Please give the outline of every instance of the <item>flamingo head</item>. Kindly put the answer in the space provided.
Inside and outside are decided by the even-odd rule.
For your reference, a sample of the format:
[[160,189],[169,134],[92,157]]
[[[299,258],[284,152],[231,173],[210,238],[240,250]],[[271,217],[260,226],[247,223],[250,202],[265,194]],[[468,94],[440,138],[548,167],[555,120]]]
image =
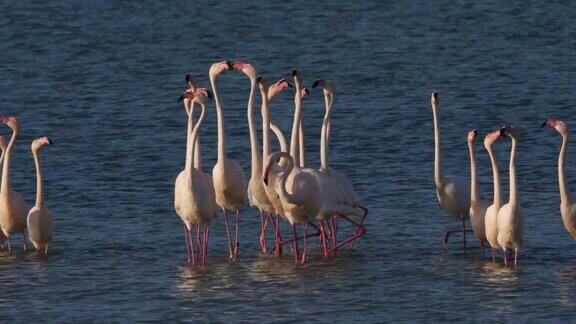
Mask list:
[[19,129],[20,126],[18,120],[13,116],[0,116],[0,122],[6,125],[12,129],[14,131],[20,130]]
[[477,131],[478,130],[474,129],[472,130],[468,133],[467,140],[470,143],[474,142],[477,136]]
[[310,91],[305,87],[301,89],[300,94],[301,98],[303,99],[309,96],[310,96]]
[[302,75],[301,71],[297,69],[293,69],[292,73],[293,79],[295,83],[296,84],[300,84],[302,80]]
[[563,135],[567,134],[568,132],[568,127],[565,123],[564,121],[553,118],[547,118],[541,126],[542,128],[546,126],[549,126],[555,128],[557,132],[558,132]]
[[179,101],[185,101],[183,102],[188,103],[193,99],[194,99],[195,94],[195,90],[193,88],[189,88],[179,97]]
[[436,108],[438,106],[439,102],[439,97],[438,92],[434,91],[431,95],[431,104],[433,108]]
[[498,130],[496,130],[487,134],[484,140],[484,145],[487,147],[489,147],[495,142],[502,136],[501,131],[499,128]]
[[288,88],[294,87],[284,78],[283,78],[271,85],[268,89],[268,100],[272,100],[274,98],[281,92]]
[[212,98],[212,95],[210,91],[205,88],[197,88],[196,90],[193,98],[194,102],[196,102],[200,104],[202,104],[206,102],[207,98]]
[[213,64],[210,68],[209,73],[210,77],[215,77],[222,73],[226,72],[232,69],[233,67],[231,62],[227,60],[217,62]]
[[36,151],[40,149],[43,145],[53,145],[53,141],[48,137],[44,136],[46,137],[41,137],[36,139],[32,142],[31,147],[32,151]]
[[186,73],[185,80],[186,84],[192,89],[195,89],[197,86],[197,82],[196,78],[193,74],[189,73],[187,75]]
[[501,136],[503,136],[505,135],[509,137],[514,139],[518,139],[519,135],[517,130],[516,127],[509,125],[505,125],[507,126],[503,126],[500,131]]
[[247,75],[250,79],[256,79],[257,77],[257,72],[255,68],[254,68],[252,64],[240,61],[236,61],[232,63],[232,65],[234,70],[242,72]]
[[325,80],[318,79],[313,83],[312,87],[313,89],[318,87],[322,88],[325,93],[329,93],[331,95],[335,94],[334,93],[335,88],[332,82]]
[[0,150],[4,151],[7,147],[7,143],[4,137],[2,136],[0,136]]

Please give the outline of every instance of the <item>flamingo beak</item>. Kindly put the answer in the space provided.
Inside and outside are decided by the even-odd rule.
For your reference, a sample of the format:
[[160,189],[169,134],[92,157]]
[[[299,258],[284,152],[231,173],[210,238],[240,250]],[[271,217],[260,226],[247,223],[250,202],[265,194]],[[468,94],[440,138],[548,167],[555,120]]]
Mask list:
[[208,98],[212,99],[213,98],[213,94],[208,90],[206,88],[206,94]]
[[54,144],[52,140],[51,139],[47,137],[47,144],[49,145],[53,145]]
[[313,89],[319,86],[320,81],[318,78],[317,81],[316,79],[312,85],[312,87]]
[[475,129],[473,129],[474,136],[477,136],[477,130]]
[[541,128],[543,128],[548,125],[548,119],[547,119],[541,124]]
[[232,70],[234,68],[232,63],[228,60],[225,61],[225,62],[228,68],[228,70]]

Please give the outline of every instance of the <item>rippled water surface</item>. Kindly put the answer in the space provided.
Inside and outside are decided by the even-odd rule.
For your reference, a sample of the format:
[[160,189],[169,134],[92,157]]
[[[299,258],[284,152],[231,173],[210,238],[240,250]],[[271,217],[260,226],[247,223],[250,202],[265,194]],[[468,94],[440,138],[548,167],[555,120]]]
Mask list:
[[[305,1],[252,3],[125,1],[4,1],[0,3],[0,114],[16,114],[23,128],[13,156],[11,183],[32,205],[35,191],[34,166],[28,146],[33,138],[48,134],[56,144],[43,150],[47,203],[55,215],[56,229],[51,257],[41,260],[31,254],[0,252],[0,314],[2,321],[119,321],[138,320],[233,321],[312,320],[316,321],[389,320],[500,320],[571,319],[576,305],[576,243],[564,230],[559,213],[556,168],[560,139],[554,131],[538,127],[547,116],[557,116],[574,125],[576,7],[569,1],[486,2],[440,1],[389,3],[342,1],[320,4]],[[208,66],[221,58],[250,60],[269,81],[288,75],[293,67],[302,69],[306,86],[318,77],[333,80],[336,86],[331,153],[331,165],[350,176],[369,209],[368,233],[353,252],[348,250],[329,262],[322,261],[316,247],[308,266],[295,268],[290,257],[280,258],[258,255],[258,214],[249,208],[242,210],[241,259],[235,264],[228,263],[221,217],[213,226],[208,270],[200,273],[186,266],[181,222],[173,210],[173,182],[184,164],[185,116],[178,100],[185,72],[195,72],[206,86]],[[458,237],[445,246],[440,243],[444,230],[457,225],[440,210],[434,192],[432,121],[429,97],[432,91],[439,90],[445,173],[469,176],[466,131],[476,127],[482,135],[506,122],[519,126],[518,176],[520,201],[526,212],[525,244],[518,269],[509,269],[481,258],[477,241],[465,252]],[[242,74],[229,73],[219,78],[225,113],[229,156],[239,160],[249,174],[249,142],[245,112],[249,83]],[[318,143],[323,107],[321,92],[314,90],[304,105],[309,163],[318,166]],[[202,133],[205,170],[215,164],[216,120],[212,104]],[[271,106],[273,118],[288,135],[292,111],[292,94],[284,94]],[[492,193],[488,156],[478,143],[480,189],[486,197]],[[507,189],[508,139],[495,145]],[[576,178],[573,153],[569,150],[567,170],[570,181]],[[10,136],[9,128],[1,126],[1,135]]]

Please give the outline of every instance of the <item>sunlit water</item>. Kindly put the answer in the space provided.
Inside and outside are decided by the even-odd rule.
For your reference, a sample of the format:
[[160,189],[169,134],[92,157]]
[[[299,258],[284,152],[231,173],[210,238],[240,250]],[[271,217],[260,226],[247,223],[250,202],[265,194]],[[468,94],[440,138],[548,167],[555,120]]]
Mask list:
[[[576,243],[563,229],[559,213],[556,168],[560,140],[554,130],[538,128],[546,116],[558,116],[573,125],[576,36],[576,7],[568,1],[503,3],[437,1],[390,4],[338,1],[329,3],[270,1],[265,3],[127,2],[3,1],[0,6],[0,114],[17,114],[23,129],[13,156],[11,183],[32,205],[35,191],[35,178],[29,143],[40,135],[50,135],[56,144],[43,150],[47,205],[54,211],[56,230],[50,257],[42,260],[31,254],[0,252],[0,315],[2,321],[116,321],[139,320],[233,321],[282,320],[350,321],[357,320],[501,320],[570,319],[575,309]],[[208,269],[201,273],[186,266],[182,224],[173,211],[173,182],[184,164],[185,114],[177,96],[184,90],[184,73],[195,72],[206,86],[208,65],[223,58],[250,60],[269,81],[288,76],[292,68],[301,68],[307,87],[317,78],[333,79],[337,88],[334,110],[331,164],[350,177],[369,208],[368,233],[353,252],[345,251],[332,261],[322,261],[317,246],[307,267],[293,267],[290,255],[282,259],[258,255],[258,215],[253,209],[242,210],[241,257],[235,265],[228,262],[222,218],[213,225]],[[507,269],[481,258],[476,240],[469,251],[462,250],[459,237],[444,246],[440,243],[445,229],[457,225],[439,209],[433,186],[432,116],[428,95],[439,90],[445,174],[469,176],[466,131],[477,127],[481,136],[506,122],[518,125],[521,135],[518,158],[519,198],[526,212],[525,244],[518,269]],[[245,113],[249,82],[243,74],[229,73],[220,77],[220,90],[225,112],[229,157],[239,160],[249,175],[249,142]],[[323,106],[321,92],[314,90],[304,106],[309,165],[318,165],[318,145]],[[211,104],[202,135],[205,171],[215,163],[216,117]],[[288,135],[293,107],[291,93],[281,95],[271,107],[273,119]],[[478,142],[480,189],[489,198],[491,179],[487,155]],[[507,166],[510,143],[506,138],[495,145],[507,193]],[[568,151],[568,179],[576,179],[573,152]],[[9,136],[9,129],[2,125],[1,134]]]

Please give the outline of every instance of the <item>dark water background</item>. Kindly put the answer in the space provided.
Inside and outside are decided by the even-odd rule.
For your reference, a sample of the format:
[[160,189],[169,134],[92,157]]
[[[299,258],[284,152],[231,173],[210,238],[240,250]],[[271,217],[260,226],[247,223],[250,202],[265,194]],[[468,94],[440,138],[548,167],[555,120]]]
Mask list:
[[[17,114],[23,129],[13,156],[12,184],[32,205],[35,191],[35,176],[29,146],[32,139],[47,134],[56,144],[43,150],[47,205],[53,210],[56,226],[52,255],[43,261],[30,254],[0,252],[0,317],[2,321],[121,321],[136,320],[233,321],[312,320],[316,321],[389,320],[516,320],[571,319],[576,305],[576,242],[564,230],[559,213],[556,168],[560,137],[552,130],[538,128],[546,116],[557,116],[574,125],[576,7],[569,1],[482,2],[458,1],[375,2],[333,1],[326,5],[307,1],[228,2],[90,1],[1,1],[0,10],[0,114]],[[271,81],[288,75],[293,67],[302,69],[307,86],[316,78],[332,79],[337,87],[334,110],[331,158],[334,167],[349,175],[369,208],[368,233],[355,250],[326,263],[320,260],[317,248],[308,267],[294,268],[290,259],[258,256],[256,211],[247,208],[243,211],[241,259],[236,265],[227,263],[222,218],[213,225],[209,269],[201,273],[186,267],[181,223],[173,210],[173,181],[184,164],[185,116],[177,98],[183,89],[183,74],[193,71],[206,86],[209,64],[224,58],[249,60]],[[476,127],[482,135],[508,121],[518,126],[522,135],[518,155],[519,196],[526,213],[525,246],[518,269],[507,269],[481,258],[475,240],[471,251],[463,251],[458,238],[445,247],[440,242],[444,230],[455,224],[440,210],[434,193],[432,122],[429,94],[439,90],[445,174],[468,176],[466,131]],[[245,109],[249,83],[246,77],[235,72],[220,76],[220,89],[225,112],[229,156],[240,161],[249,173],[249,145]],[[318,165],[318,143],[323,104],[318,90],[304,104],[310,165]],[[212,105],[202,133],[205,171],[215,163],[216,119]],[[273,119],[289,134],[293,94],[284,94],[271,106]],[[480,187],[485,196],[492,194],[488,157],[478,143]],[[508,139],[495,145],[507,189]],[[575,186],[574,154],[569,150],[567,173]],[[1,134],[9,136],[9,129],[2,125]]]

